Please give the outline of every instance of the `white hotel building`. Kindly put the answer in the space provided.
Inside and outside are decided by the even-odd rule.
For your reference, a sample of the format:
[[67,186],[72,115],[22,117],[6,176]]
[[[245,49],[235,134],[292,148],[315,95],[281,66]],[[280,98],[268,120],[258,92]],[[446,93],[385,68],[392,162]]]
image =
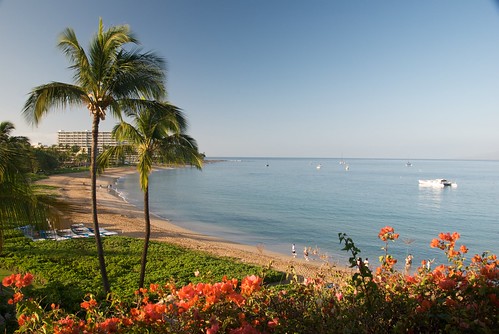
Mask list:
[[[71,147],[76,146],[80,147],[83,151],[90,152],[92,141],[92,132],[88,130],[82,131],[69,131],[59,130],[58,133],[57,142],[59,147]],[[117,141],[112,138],[111,132],[98,132],[98,152],[102,152],[104,148],[115,146],[119,144]]]

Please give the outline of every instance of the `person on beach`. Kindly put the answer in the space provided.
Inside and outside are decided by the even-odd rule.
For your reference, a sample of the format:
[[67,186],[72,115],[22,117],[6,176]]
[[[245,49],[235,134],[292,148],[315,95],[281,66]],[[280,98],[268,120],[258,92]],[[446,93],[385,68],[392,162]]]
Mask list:
[[296,250],[294,242],[292,245],[292,253],[293,257],[296,257]]
[[359,257],[357,260],[357,266],[360,272],[362,265],[363,267],[363,263],[362,258]]
[[308,254],[309,255],[307,247],[305,247],[303,253],[304,253],[304,257],[306,261],[310,261],[309,260]]
[[412,261],[413,257],[412,254],[410,254],[406,257],[405,262],[405,272],[407,273],[409,272],[412,265]]
[[435,258],[431,259],[428,259],[427,264],[426,262],[427,268],[428,272],[429,271],[431,270],[431,266],[433,263],[434,261],[435,263]]
[[364,261],[364,265],[368,268],[369,268],[369,261],[367,257]]

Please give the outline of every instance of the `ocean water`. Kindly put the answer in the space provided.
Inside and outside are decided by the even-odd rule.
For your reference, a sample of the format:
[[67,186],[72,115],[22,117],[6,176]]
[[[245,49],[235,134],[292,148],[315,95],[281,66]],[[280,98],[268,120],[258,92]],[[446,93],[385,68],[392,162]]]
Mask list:
[[[409,252],[414,256],[414,263],[419,264],[421,260],[436,258],[436,264],[446,261],[441,251],[429,248],[429,242],[441,232],[457,232],[461,234],[460,244],[465,244],[473,255],[487,250],[496,254],[499,249],[499,161],[414,160],[410,168],[401,160],[348,159],[348,171],[339,159],[305,159],[231,158],[205,165],[202,171],[190,168],[159,170],[150,175],[150,208],[152,213],[168,219],[173,223],[204,234],[216,236],[232,241],[291,255],[291,244],[295,243],[299,256],[304,247],[309,247],[329,256],[331,263],[346,264],[349,254],[342,250],[337,233],[346,233],[361,251],[361,258],[368,257],[371,264],[376,264],[384,245],[377,237],[379,230],[389,224],[401,238],[388,244],[389,250],[401,263]],[[131,175],[119,180],[118,187],[125,199],[141,208],[143,202],[137,175]],[[418,179],[446,178],[457,183],[457,188],[427,188],[418,186]]]

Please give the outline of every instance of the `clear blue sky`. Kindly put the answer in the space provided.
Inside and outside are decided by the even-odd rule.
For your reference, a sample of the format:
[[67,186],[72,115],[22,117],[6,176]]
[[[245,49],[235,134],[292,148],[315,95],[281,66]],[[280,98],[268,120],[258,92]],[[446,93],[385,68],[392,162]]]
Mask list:
[[[140,40],[144,51],[153,50],[167,60],[169,101],[185,110],[190,123],[189,132],[208,156],[316,157],[425,158],[480,158],[499,159],[499,9],[492,0],[425,0],[411,1],[389,0],[218,0],[132,1],[0,0],[0,44],[2,49],[0,61],[0,121],[12,121],[18,130],[13,134],[28,136],[34,143],[55,144],[57,130],[85,130],[91,128],[91,118],[86,110],[55,111],[36,128],[30,127],[20,115],[29,90],[36,86],[53,81],[72,82],[67,59],[56,46],[58,35],[67,27],[72,27],[85,47],[96,30],[101,16],[106,26],[128,24]],[[101,123],[101,130],[110,130],[117,120],[110,118]]]

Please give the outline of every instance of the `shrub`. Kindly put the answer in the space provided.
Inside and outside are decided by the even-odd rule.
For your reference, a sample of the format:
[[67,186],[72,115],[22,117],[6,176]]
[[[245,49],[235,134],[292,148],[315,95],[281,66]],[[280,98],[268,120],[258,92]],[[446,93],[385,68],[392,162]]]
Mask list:
[[249,275],[241,280],[224,278],[217,282],[191,282],[181,286],[171,282],[164,284],[151,284],[149,288],[136,291],[134,305],[129,305],[114,297],[101,300],[88,294],[80,304],[81,310],[75,313],[67,313],[55,304],[44,310],[36,300],[24,298],[23,290],[33,278],[30,274],[10,276],[4,279],[3,285],[13,290],[8,303],[16,305],[19,332],[90,333],[232,333],[436,333],[440,332],[451,333],[492,333],[498,329],[498,312],[499,262],[494,254],[474,255],[468,264],[465,258],[467,247],[457,245],[458,233],[443,233],[431,242],[431,246],[444,250],[448,259],[448,264],[442,264],[429,271],[424,261],[412,276],[394,270],[395,259],[388,253],[388,242],[395,241],[398,237],[390,227],[383,228],[379,235],[384,244],[380,265],[374,272],[357,260],[359,250],[346,234],[339,234],[340,240],[352,255],[350,259],[351,267],[357,267],[357,272],[341,285],[332,285],[319,278],[306,279],[302,285],[293,280],[289,285],[266,286],[258,275]]

